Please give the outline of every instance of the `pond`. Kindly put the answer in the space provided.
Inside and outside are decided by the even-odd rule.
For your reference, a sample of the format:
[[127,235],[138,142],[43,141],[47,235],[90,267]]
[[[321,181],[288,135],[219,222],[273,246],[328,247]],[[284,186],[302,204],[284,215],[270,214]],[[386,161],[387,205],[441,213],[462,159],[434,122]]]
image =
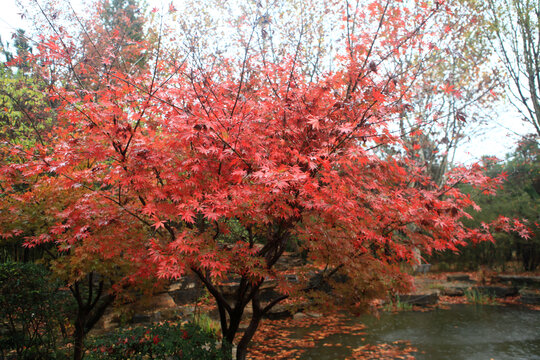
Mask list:
[[[409,341],[411,346],[419,350],[413,354],[417,360],[449,360],[471,359],[478,360],[517,360],[521,359],[526,360],[540,359],[540,311],[529,310],[523,307],[505,306],[473,305],[453,305],[448,309],[439,309],[423,312],[382,313],[379,319],[369,316],[362,317],[357,320],[367,325],[366,333],[362,337],[355,335],[336,334],[318,342],[316,347],[306,351],[300,358],[306,360],[333,360],[344,359],[350,356],[351,352],[350,348],[357,348],[365,344],[391,343],[401,340]],[[328,346],[330,342],[341,346]]]

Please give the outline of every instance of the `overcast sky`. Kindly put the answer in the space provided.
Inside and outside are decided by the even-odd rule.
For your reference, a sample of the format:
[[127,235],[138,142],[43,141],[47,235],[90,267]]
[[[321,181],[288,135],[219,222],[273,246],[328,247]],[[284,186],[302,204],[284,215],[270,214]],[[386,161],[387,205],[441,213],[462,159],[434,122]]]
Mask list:
[[[516,133],[522,135],[533,132],[532,126],[526,126],[519,118],[517,113],[510,104],[501,104],[496,112],[491,115],[492,119],[489,126],[482,127],[482,131],[483,135],[475,136],[470,142],[459,148],[455,159],[460,162],[469,163],[479,159],[484,155],[494,155],[500,158],[504,158],[504,155],[513,149],[519,137]],[[16,0],[2,0],[2,4],[0,8],[0,35],[3,42],[7,41],[11,41],[11,35],[16,28],[29,29],[29,24],[18,14],[22,11],[16,6]],[[150,0],[150,4],[159,3],[161,0]],[[79,0],[71,0],[75,3]]]
[[1,37],[4,42],[9,37],[12,32],[14,27],[20,26],[21,22],[20,16],[16,14],[21,11],[18,9],[14,0],[3,0],[2,2],[0,14],[0,33]]

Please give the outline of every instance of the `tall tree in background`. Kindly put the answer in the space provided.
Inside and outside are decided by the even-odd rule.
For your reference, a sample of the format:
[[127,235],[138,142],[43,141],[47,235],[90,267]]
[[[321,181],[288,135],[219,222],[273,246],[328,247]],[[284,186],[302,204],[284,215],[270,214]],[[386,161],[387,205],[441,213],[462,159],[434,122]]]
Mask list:
[[[0,63],[0,140],[2,147],[0,154],[0,163],[5,164],[18,164],[21,160],[15,150],[29,150],[37,146],[45,144],[49,139],[49,132],[53,125],[55,117],[54,104],[47,95],[47,84],[34,72],[36,65],[29,42],[23,30],[17,30],[14,34],[12,44],[2,44],[2,51],[4,58]],[[22,247],[24,233],[19,236],[4,238],[0,241],[1,254],[2,260],[20,261],[27,262],[38,254]],[[37,213],[39,209],[34,209],[35,221],[27,222],[27,232],[32,232],[34,227],[40,227],[41,218]],[[12,226],[21,226],[20,219],[8,224],[3,224],[3,233],[8,233]],[[3,201],[2,206],[3,211],[9,211],[8,202]]]
[[407,103],[403,103],[404,110],[400,126],[401,135],[408,148],[427,169],[436,183],[441,184],[445,181],[444,174],[453,166],[456,150],[477,134],[490,122],[493,108],[497,105],[496,100],[501,89],[501,79],[496,68],[487,64],[493,55],[493,49],[486,35],[488,20],[476,0],[461,0],[449,3],[445,12],[438,13],[430,40],[423,45],[431,50],[424,53],[412,53],[395,59],[403,69],[410,68],[412,63],[418,70],[418,74],[412,86],[416,95]]
[[45,93],[47,86],[35,71],[37,67],[35,60],[32,55],[32,49],[24,30],[18,29],[13,35],[13,44],[0,44],[4,59],[0,61],[0,80],[2,84],[0,88],[0,140],[12,145],[31,146],[37,143],[44,143],[49,129],[52,125],[52,105]]
[[505,68],[510,81],[508,88],[510,100],[522,115],[525,121],[531,124],[535,128],[536,132],[540,137],[540,3],[535,0],[488,0],[486,8],[491,16],[492,25],[495,32],[494,43],[499,52],[499,56]]
[[[87,43],[84,47],[89,53],[84,57],[87,59],[102,59],[110,57],[108,62],[110,67],[114,67],[124,72],[134,71],[138,71],[146,66],[145,56],[141,49],[149,50],[149,34],[145,26],[147,17],[144,1],[132,0],[111,0],[98,3],[99,21],[93,21],[88,23],[88,27],[89,31],[85,39]],[[92,51],[98,52],[100,54],[91,54]],[[106,64],[93,64],[97,66]]]
[[145,28],[144,30],[145,21],[144,17],[145,11],[145,5],[143,1],[133,0],[107,0],[102,3],[101,17],[105,28],[110,32],[119,32],[126,42],[133,41],[142,41],[145,36]]
[[505,173],[507,178],[502,189],[498,193],[496,197],[487,196],[476,190],[466,189],[476,200],[482,211],[471,212],[472,218],[465,222],[468,227],[475,228],[485,223],[489,223],[499,218],[501,225],[512,222],[517,219],[527,225],[530,231],[530,236],[521,236],[516,232],[509,232],[500,231],[503,227],[495,227],[494,237],[495,243],[488,242],[460,248],[460,254],[454,254],[447,252],[433,257],[433,261],[443,261],[468,267],[473,270],[482,265],[504,270],[510,261],[516,261],[519,265],[518,271],[533,271],[540,266],[540,150],[534,136],[530,136],[523,139],[512,153],[508,154],[507,159],[502,162],[498,162],[492,158],[486,157],[484,161],[486,165],[486,173],[490,176],[498,176]]

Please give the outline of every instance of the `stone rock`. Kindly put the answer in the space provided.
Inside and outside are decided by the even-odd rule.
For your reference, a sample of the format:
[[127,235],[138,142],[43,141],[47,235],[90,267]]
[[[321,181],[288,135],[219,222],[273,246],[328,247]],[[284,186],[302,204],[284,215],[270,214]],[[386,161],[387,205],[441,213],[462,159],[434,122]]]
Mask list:
[[520,299],[523,304],[536,305],[540,305],[540,293],[536,291],[528,290],[521,290],[520,293]]
[[403,294],[397,295],[398,300],[402,303],[421,306],[434,305],[438,303],[439,296],[437,292],[431,292],[433,293],[413,294]]
[[452,282],[458,282],[456,281],[465,282],[470,282],[471,280],[469,275],[465,274],[455,274],[451,275],[448,275],[447,277],[447,281]]
[[292,282],[296,283],[298,282],[298,278],[296,274],[286,274],[285,277],[286,280]]
[[505,298],[503,297],[513,296],[518,294],[518,289],[514,287],[494,286],[478,286],[474,288],[478,291],[478,292],[499,298]]
[[180,317],[180,312],[175,308],[168,308],[160,310],[161,320],[178,320]]
[[162,293],[156,295],[152,297],[151,302],[151,308],[155,308],[153,309],[160,308],[158,309],[165,308],[171,308],[176,307],[176,304],[174,300],[169,293]]
[[297,313],[293,315],[293,319],[296,320],[303,319],[308,317],[309,316],[304,313],[300,312]]
[[265,316],[267,318],[271,320],[279,320],[293,317],[293,315],[291,311],[287,306],[281,305],[277,305],[269,311]]
[[118,328],[120,325],[120,318],[117,313],[108,313],[103,316],[101,320],[97,323],[95,327],[96,329],[111,330]]
[[261,289],[259,294],[259,298],[261,302],[265,302],[266,303],[272,301],[282,295],[276,291],[275,292],[275,288],[267,288],[265,289]]
[[183,306],[182,309],[182,314],[185,316],[191,316],[195,313],[196,309],[196,307],[192,305],[187,305],[189,306]]
[[275,266],[278,268],[283,269],[289,269],[293,267],[300,266],[304,263],[303,262],[301,258],[296,256],[293,256],[289,254],[285,253],[284,256],[280,257],[277,262]]
[[230,301],[234,301],[239,284],[239,282],[235,281],[232,281],[224,283],[217,285],[217,287],[222,294],[225,299],[226,300],[230,302]]
[[204,286],[194,277],[188,276],[183,279],[179,282],[174,283],[169,287],[168,294],[173,300],[176,305],[182,305],[192,303],[197,301],[204,293]]
[[524,286],[536,288],[540,288],[540,276],[531,276],[509,275],[498,275],[493,278],[494,281],[499,282],[512,284],[513,286],[522,287]]
[[249,326],[249,322],[245,321],[242,321],[239,326],[238,328],[240,330],[238,331],[245,332]]
[[444,285],[442,289],[441,290],[442,295],[449,296],[464,296],[466,290],[470,288],[470,285],[466,284],[447,284],[449,285]]
[[414,267],[414,272],[417,274],[425,274],[430,271],[432,265],[430,264],[419,264]]
[[152,316],[151,314],[137,313],[132,316],[131,323],[134,324],[150,323],[152,320]]

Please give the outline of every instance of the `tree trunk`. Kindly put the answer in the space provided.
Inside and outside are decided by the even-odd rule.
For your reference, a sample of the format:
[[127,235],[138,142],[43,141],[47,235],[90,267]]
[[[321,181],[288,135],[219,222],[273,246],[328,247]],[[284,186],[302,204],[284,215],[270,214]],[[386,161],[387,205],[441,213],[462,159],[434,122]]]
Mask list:
[[257,329],[261,319],[262,315],[254,312],[250,324],[239,342],[237,347],[236,360],[245,360],[247,356],[247,351],[248,345],[252,339]]
[[[261,285],[264,283],[264,279],[260,279],[257,283],[253,284],[251,279],[242,274],[233,302],[233,306],[231,306],[218,287],[213,284],[211,278],[202,270],[192,266],[191,269],[199,278],[216,301],[220,315],[220,320],[223,337],[222,348],[225,355],[232,359],[232,348],[245,308],[251,300],[253,312],[248,328],[238,343],[236,355],[236,360],[246,360],[248,345],[256,331],[263,316],[274,306],[289,296],[282,296],[272,301],[263,309],[259,300],[259,293]],[[284,252],[286,243],[290,237],[287,227],[283,227],[280,225],[271,239],[258,252],[259,256],[264,257],[266,261],[266,268],[271,269]],[[226,344],[227,341],[230,345]]]
[[99,285],[95,288],[93,271],[88,274],[88,293],[84,297],[80,287],[83,283],[79,281],[75,282],[74,285],[70,286],[70,290],[77,303],[77,316],[74,323],[75,327],[74,336],[74,360],[82,360],[84,353],[84,339],[86,335],[100,319],[103,315],[106,309],[114,300],[114,295],[108,294],[103,298],[104,280],[99,281]]
[[84,352],[83,346],[85,345],[83,343],[85,335],[84,328],[84,320],[78,317],[75,324],[74,343],[74,355],[73,359],[76,360],[82,360]]
[[225,349],[224,354],[226,354],[228,360],[233,358],[233,346],[234,340],[238,331],[239,325],[241,321],[243,310],[242,312],[234,311],[230,315],[229,322],[226,329],[222,329],[223,336],[222,349],[225,345],[224,351]]

